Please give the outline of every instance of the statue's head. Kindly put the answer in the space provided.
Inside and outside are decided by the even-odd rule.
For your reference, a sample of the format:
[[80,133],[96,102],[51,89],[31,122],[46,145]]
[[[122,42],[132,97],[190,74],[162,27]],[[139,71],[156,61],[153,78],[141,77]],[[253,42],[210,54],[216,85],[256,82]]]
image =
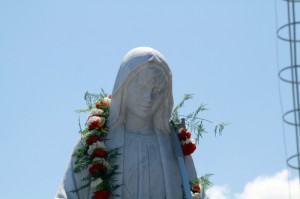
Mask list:
[[109,122],[109,126],[117,126],[126,122],[126,112],[130,111],[134,114],[142,118],[151,118],[153,122],[153,127],[162,130],[169,132],[169,120],[173,106],[172,85],[172,75],[163,55],[154,49],[146,47],[141,47],[130,50],[124,57],[122,63],[118,72],[114,87],[112,94],[112,98],[110,110]]

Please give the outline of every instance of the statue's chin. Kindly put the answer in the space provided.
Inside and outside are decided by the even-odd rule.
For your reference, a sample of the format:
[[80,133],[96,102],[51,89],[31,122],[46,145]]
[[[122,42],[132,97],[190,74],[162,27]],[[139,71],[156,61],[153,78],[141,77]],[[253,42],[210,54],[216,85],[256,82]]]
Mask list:
[[136,115],[138,116],[142,119],[146,120],[150,120],[152,117],[152,113],[151,115],[150,111],[139,111]]

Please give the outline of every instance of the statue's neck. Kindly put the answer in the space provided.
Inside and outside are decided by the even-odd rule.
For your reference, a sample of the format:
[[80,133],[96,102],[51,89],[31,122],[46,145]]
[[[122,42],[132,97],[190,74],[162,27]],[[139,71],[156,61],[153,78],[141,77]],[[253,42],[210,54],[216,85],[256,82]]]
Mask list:
[[125,127],[125,131],[130,132],[142,134],[153,134],[154,132],[152,122],[152,118],[142,118],[137,116],[133,114],[128,114],[126,117]]

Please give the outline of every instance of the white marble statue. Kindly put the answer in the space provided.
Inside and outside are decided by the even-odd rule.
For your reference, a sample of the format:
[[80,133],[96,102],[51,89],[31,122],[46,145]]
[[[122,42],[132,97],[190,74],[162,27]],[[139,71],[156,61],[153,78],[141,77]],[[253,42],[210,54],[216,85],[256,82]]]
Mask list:
[[[121,173],[116,176],[116,184],[123,184],[113,193],[121,197],[115,197],[111,196],[110,198],[130,199],[183,199],[183,193],[181,179],[177,161],[172,148],[171,137],[171,130],[169,124],[169,120],[173,106],[172,85],[172,75],[170,70],[163,55],[154,49],[146,47],[140,47],[131,50],[125,56],[119,69],[112,94],[112,99],[110,109],[110,114],[108,120],[109,131],[106,143],[108,149],[119,148],[121,155],[119,155],[115,163],[120,166],[119,171]],[[55,199],[61,198],[66,199],[91,199],[93,192],[93,188],[87,188],[75,193],[69,192],[83,185],[82,184],[81,178],[87,174],[83,172],[79,174],[73,172],[74,161],[72,157],[61,185]],[[189,177],[191,181],[197,177],[193,161],[191,156],[186,156],[185,161]]]

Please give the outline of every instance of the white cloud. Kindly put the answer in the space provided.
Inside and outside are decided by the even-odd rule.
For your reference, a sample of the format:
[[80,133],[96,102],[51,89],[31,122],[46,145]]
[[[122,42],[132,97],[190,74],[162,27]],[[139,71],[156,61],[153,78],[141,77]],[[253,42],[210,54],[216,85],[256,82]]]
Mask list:
[[211,188],[207,193],[210,199],[290,199],[290,195],[292,199],[298,199],[300,195],[299,192],[299,184],[298,179],[291,179],[289,184],[288,181],[288,170],[284,170],[272,176],[260,176],[245,185],[244,189],[242,193],[231,193],[228,187],[216,186]]
[[221,186],[214,186],[208,190],[206,194],[207,194],[207,197],[208,195],[210,199],[226,199],[230,198],[228,194],[229,194],[229,189]]

